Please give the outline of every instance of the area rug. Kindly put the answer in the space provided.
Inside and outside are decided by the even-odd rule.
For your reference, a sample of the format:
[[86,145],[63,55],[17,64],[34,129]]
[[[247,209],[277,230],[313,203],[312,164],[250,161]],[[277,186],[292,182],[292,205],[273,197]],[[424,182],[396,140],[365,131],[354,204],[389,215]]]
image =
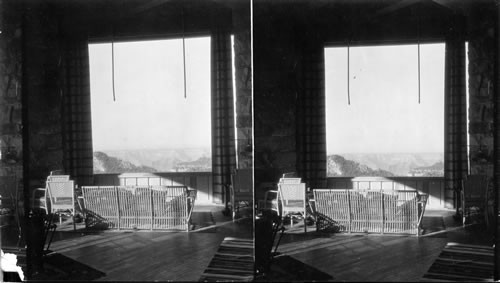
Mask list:
[[57,281],[61,280],[82,281],[91,281],[105,276],[106,274],[89,266],[58,253],[49,253],[44,257],[43,272],[34,275],[28,280],[44,280]]
[[208,266],[203,273],[199,280],[201,282],[219,282],[223,281],[240,282],[251,282],[254,278],[254,260],[253,258],[254,244],[253,240],[249,239],[229,237],[226,237],[220,245],[216,253],[211,260]]
[[421,282],[455,282],[459,281],[470,282],[492,282],[494,274],[494,249],[488,246],[468,245],[453,243],[448,243],[426,273],[421,280]]
[[283,282],[289,282],[298,281],[305,282],[320,281],[318,282],[332,281],[334,278],[329,274],[323,272],[317,269],[298,260],[291,256],[284,255],[276,257],[272,260],[270,271],[262,277],[258,278],[254,281],[265,282],[270,282],[274,281]]

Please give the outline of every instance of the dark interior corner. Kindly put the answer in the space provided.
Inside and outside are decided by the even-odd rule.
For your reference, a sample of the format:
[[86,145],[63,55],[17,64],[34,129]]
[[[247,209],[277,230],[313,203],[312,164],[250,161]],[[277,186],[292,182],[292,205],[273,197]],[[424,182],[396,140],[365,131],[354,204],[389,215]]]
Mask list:
[[[226,203],[233,168],[253,168],[255,203],[286,172],[296,172],[310,188],[326,188],[332,183],[326,172],[326,145],[324,48],[328,46],[361,46],[444,42],[446,46],[445,95],[445,158],[442,199],[444,208],[458,211],[460,204],[460,181],[467,175],[487,175],[493,229],[480,230],[496,240],[495,265],[500,263],[499,231],[500,173],[500,71],[499,1],[493,0],[468,1],[454,0],[390,0],[376,1],[320,0],[315,1],[263,0],[153,0],[83,0],[0,1],[0,74],[2,91],[0,97],[0,173],[2,184],[10,183],[16,216],[2,217],[2,224],[9,223],[9,233],[2,227],[2,245],[17,246],[25,255],[22,260],[29,278],[42,268],[43,222],[31,212],[32,190],[44,186],[50,171],[63,169],[80,186],[96,184],[93,166],[88,54],[88,42],[121,41],[206,36],[212,36],[211,90],[212,158],[213,170],[210,174],[210,191],[216,204]],[[193,233],[189,235],[199,243],[221,243],[220,233],[248,231],[237,223],[212,229],[204,235]],[[235,104],[233,98],[229,70],[230,54],[224,49],[230,45],[230,35],[234,35],[235,67]],[[332,280],[322,270],[306,267],[302,279]],[[468,58],[469,113],[467,118],[465,98],[465,58]],[[280,259],[287,266],[306,266],[307,256],[299,261],[292,257]],[[136,246],[148,241],[147,235],[136,233]],[[305,240],[292,235],[284,244]],[[150,252],[165,247],[158,244],[149,246]],[[103,276],[99,270],[89,266],[95,276]],[[265,241],[254,241],[264,245],[266,252],[271,244]],[[177,239],[180,246],[193,243]],[[266,228],[257,231],[263,235],[270,231]],[[164,235],[154,237],[160,243]],[[498,267],[494,278],[500,279]],[[467,157],[467,134],[470,139]],[[116,272],[115,278],[126,279]],[[196,254],[198,261],[206,257]],[[429,249],[443,248],[429,245]],[[465,53],[465,41],[469,51]],[[278,268],[275,275],[283,271]]]

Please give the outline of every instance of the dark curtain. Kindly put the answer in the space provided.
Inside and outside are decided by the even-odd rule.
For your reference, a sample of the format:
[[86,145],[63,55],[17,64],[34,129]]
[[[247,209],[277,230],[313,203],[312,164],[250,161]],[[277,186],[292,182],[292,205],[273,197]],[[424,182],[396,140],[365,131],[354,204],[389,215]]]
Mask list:
[[[497,52],[495,52],[495,78],[496,82],[494,92],[494,155],[494,195],[496,200],[494,203],[494,218],[493,225],[496,234],[495,253],[495,257],[494,266],[500,266],[500,93],[499,95],[500,87],[500,57],[498,52],[500,52],[500,5],[497,5],[497,9],[496,18],[497,26],[495,30]],[[500,280],[500,268],[495,268],[494,280]]]
[[64,45],[63,57],[61,61],[63,71],[63,75],[61,81],[61,94],[63,97],[62,109],[63,115],[64,169],[79,186],[86,185],[92,185],[93,181],[93,155],[92,140],[90,86],[89,69],[89,60],[88,43],[86,38],[70,39]]
[[214,202],[222,203],[225,190],[231,181],[231,172],[236,167],[234,122],[234,109],[233,100],[232,77],[231,38],[230,32],[222,29],[215,29],[211,35],[211,85],[212,91],[211,104],[212,126],[212,169]]
[[461,180],[467,176],[468,170],[467,145],[466,83],[465,78],[466,73],[465,56],[465,41],[462,35],[461,21],[460,18],[455,18],[449,35],[446,41],[445,58],[445,153],[444,157],[445,161],[444,167],[445,181],[445,200],[447,208],[457,207]]
[[322,45],[318,44],[306,46],[303,50],[301,69],[298,80],[300,89],[297,106],[298,118],[297,124],[298,124],[297,144],[298,148],[297,163],[299,174],[308,187],[313,188],[326,188],[326,159],[327,155],[326,148],[325,103],[324,68],[324,49]]

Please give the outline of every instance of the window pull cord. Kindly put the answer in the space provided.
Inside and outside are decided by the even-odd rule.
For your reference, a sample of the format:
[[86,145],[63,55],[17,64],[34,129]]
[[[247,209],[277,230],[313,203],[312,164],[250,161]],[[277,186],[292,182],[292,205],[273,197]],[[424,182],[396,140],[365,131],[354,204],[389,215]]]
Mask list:
[[350,47],[348,42],[347,51],[347,91],[348,105],[350,105]]
[[114,52],[114,32],[113,30],[111,45],[111,50],[112,66],[112,87],[113,101],[116,101],[115,92],[115,73]]
[[186,65],[185,46],[185,26],[184,7],[182,10],[182,36],[183,54],[183,73],[184,91],[184,96],[185,100],[187,98],[186,79]]
[[418,48],[418,102],[420,105],[421,99],[421,77],[420,58],[420,43],[419,41],[417,46]]
[[[420,63],[421,65],[420,52],[420,18],[418,14],[417,19],[417,43],[418,63],[418,104],[420,104],[421,100],[421,68]],[[419,11],[418,6],[417,5],[417,15]]]

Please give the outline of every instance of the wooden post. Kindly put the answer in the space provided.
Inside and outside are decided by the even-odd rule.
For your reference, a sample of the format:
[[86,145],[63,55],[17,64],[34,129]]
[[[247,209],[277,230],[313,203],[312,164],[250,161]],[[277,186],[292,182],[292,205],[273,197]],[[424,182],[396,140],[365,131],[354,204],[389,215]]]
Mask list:
[[185,197],[186,205],[186,210],[188,215],[187,216],[185,219],[186,223],[186,231],[189,232],[190,219],[189,214],[189,203],[188,192],[186,188],[185,193],[186,199]]
[[148,186],[150,193],[150,200],[151,218],[151,229],[149,230],[153,231],[154,219],[154,205],[153,190],[151,186],[149,186],[149,178],[148,180]]
[[348,233],[351,233],[352,222],[351,209],[351,201],[350,194],[351,194],[349,190],[346,190],[347,195],[348,207],[349,223],[349,228]]
[[115,185],[115,190],[117,202],[117,210],[118,222],[117,227],[118,225],[118,230],[120,230],[120,224],[121,220],[120,213],[120,205],[118,189],[120,187],[116,186]]
[[384,194],[381,187],[380,194],[381,192],[381,210],[382,224],[381,233],[384,234],[385,220],[385,213],[384,198]]

